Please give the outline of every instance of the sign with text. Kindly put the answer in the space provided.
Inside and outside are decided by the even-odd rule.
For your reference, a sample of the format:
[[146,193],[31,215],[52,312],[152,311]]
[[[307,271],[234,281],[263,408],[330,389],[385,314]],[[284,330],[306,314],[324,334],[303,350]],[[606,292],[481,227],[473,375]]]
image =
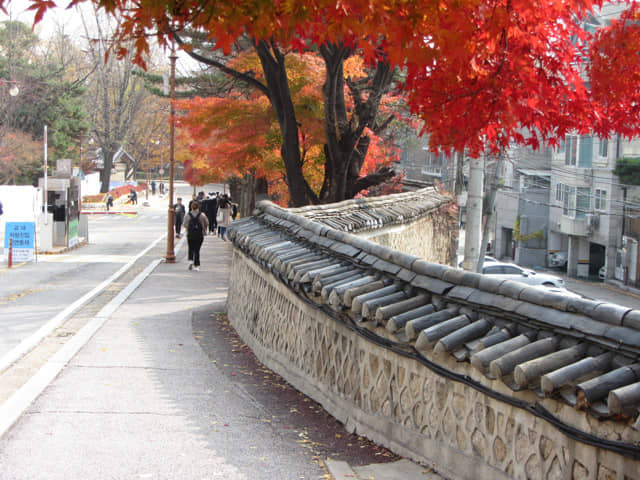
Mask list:
[[9,248],[9,241],[11,238],[12,248],[12,262],[24,262],[34,260],[35,240],[35,222],[8,222],[5,224],[4,249],[4,260],[8,262]]

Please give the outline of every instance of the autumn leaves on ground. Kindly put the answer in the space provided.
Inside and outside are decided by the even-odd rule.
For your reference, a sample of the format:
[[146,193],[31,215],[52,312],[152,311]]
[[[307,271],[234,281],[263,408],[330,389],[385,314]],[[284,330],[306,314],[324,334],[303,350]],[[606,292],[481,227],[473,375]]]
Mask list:
[[364,438],[347,432],[342,424],[325,411],[322,406],[295,389],[283,379],[261,364],[249,348],[242,340],[230,324],[225,314],[214,314],[200,320],[194,319],[194,336],[216,367],[235,381],[242,383],[243,388],[270,413],[270,417],[262,419],[281,431],[282,435],[288,435],[307,450],[310,461],[321,462],[328,458],[345,461],[353,465],[362,465],[395,461],[401,459],[385,448],[378,446]]

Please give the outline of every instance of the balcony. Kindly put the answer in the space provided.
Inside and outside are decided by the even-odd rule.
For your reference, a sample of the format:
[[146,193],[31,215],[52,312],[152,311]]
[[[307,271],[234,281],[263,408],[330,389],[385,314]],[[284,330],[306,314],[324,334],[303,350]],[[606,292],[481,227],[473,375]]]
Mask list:
[[556,215],[551,218],[550,226],[552,231],[558,232],[566,235],[581,236],[585,237],[589,236],[593,233],[593,229],[595,225],[594,215],[586,215],[581,218],[573,218],[562,215]]

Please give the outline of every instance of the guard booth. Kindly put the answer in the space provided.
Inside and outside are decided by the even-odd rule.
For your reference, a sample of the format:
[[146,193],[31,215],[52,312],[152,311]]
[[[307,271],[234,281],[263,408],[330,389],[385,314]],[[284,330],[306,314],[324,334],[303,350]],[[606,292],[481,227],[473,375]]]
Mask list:
[[[57,161],[55,173],[46,179],[46,202],[48,218],[53,220],[51,233],[52,237],[52,246],[57,247],[74,247],[79,241],[81,185],[81,178],[72,175],[71,160],[67,159],[61,159]],[[45,178],[39,178],[39,187],[44,191]]]

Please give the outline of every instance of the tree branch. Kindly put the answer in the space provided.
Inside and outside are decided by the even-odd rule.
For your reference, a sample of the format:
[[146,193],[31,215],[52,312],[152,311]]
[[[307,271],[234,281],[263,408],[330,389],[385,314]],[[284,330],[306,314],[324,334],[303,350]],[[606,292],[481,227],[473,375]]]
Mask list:
[[[207,65],[214,67],[238,80],[242,81],[257,89],[267,96],[270,94],[267,86],[260,82],[254,77],[250,75],[230,68],[220,62],[186,49],[184,51],[191,57],[196,60]],[[187,45],[178,34],[174,34],[177,43],[182,46]]]
[[396,174],[394,170],[390,167],[383,167],[378,170],[366,176],[359,179],[352,185],[351,192],[351,198],[361,191],[374,186],[379,185],[393,178]]

